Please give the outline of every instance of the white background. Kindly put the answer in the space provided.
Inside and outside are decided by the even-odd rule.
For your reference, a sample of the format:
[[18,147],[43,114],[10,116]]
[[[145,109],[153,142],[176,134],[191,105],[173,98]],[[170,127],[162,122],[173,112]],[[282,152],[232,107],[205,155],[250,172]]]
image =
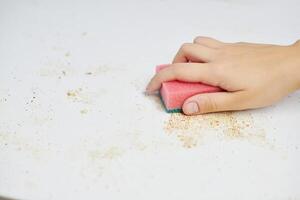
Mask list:
[[[269,108],[236,113],[216,114],[191,119],[165,113],[157,97],[147,97],[142,93],[157,64],[168,63],[182,43],[191,41],[196,35],[205,35],[229,42],[245,41],[284,44],[290,44],[300,38],[300,1],[239,1],[235,0],[189,1],[156,0],[152,1],[66,1],[11,1],[0,0],[0,195],[23,199],[210,199],[257,199],[288,200],[300,199],[299,151],[300,139],[300,93],[294,93],[279,103]],[[239,136],[229,136],[228,131],[236,128]],[[194,142],[190,149],[186,142],[190,137]],[[239,124],[248,123],[249,128],[241,128]],[[217,120],[220,125],[213,125]]]

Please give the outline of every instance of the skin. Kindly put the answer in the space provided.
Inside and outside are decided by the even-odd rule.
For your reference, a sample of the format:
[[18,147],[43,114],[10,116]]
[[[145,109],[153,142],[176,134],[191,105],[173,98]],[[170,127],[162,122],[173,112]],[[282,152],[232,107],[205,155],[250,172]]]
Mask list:
[[184,113],[188,115],[194,115],[215,112],[241,110],[258,108],[272,105],[290,93],[300,88],[300,41],[288,46],[283,46],[267,44],[240,43],[226,43],[207,37],[196,37],[193,43],[187,43],[182,45],[170,66],[157,73],[150,81],[146,89],[146,93],[151,94],[160,89],[162,82],[174,80],[193,82],[200,82],[223,88],[225,92],[201,94],[196,95],[189,98],[185,101],[182,108]]

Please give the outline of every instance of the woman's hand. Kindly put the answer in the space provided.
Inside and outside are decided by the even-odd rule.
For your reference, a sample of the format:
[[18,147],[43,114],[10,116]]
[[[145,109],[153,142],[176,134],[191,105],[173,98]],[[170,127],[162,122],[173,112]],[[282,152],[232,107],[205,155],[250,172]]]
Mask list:
[[193,82],[200,82],[223,88],[227,92],[199,94],[189,98],[185,101],[182,108],[184,113],[190,115],[231,110],[242,110],[262,107],[270,105],[278,101],[288,94],[300,88],[300,42],[287,46],[245,43],[224,43],[211,38],[203,37],[197,37],[193,43],[186,43],[181,47],[170,66],[162,70],[155,75],[147,86],[146,92],[151,93],[159,89],[162,82],[174,80]]

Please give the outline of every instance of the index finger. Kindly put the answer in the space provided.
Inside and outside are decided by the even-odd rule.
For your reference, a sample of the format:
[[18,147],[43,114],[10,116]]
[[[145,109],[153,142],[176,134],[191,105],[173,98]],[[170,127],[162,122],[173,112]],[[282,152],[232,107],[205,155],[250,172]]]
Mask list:
[[156,73],[149,83],[146,89],[146,93],[151,93],[157,90],[162,86],[160,85],[164,82],[175,80],[190,82],[200,82],[211,85],[216,86],[217,84],[216,80],[213,75],[212,70],[213,70],[209,63],[174,63],[176,64],[171,64],[163,69]]

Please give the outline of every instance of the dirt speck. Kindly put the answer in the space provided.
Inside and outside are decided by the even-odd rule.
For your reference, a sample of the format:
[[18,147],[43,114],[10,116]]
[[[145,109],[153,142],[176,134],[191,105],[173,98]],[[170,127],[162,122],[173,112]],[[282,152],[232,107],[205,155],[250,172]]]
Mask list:
[[42,154],[46,152],[47,151],[41,143],[35,142],[32,141],[32,138],[30,138],[22,136],[16,132],[0,132],[0,148],[3,147],[15,151],[20,151],[23,153],[27,153],[25,154],[34,158],[39,159],[40,159]]
[[88,110],[87,109],[83,109],[79,112],[82,114],[87,114],[88,112]]
[[67,96],[71,97],[75,97],[79,94],[78,93],[75,89],[75,91],[69,91],[67,92]]
[[66,52],[68,53],[65,53],[65,57],[70,57],[71,53],[70,55],[70,52]]
[[114,72],[121,72],[125,70],[121,68],[116,66],[113,66],[105,64],[99,64],[101,65],[92,66],[86,69],[85,75],[91,75],[95,76],[104,75],[111,73],[112,73],[112,76],[110,77],[113,77]]
[[85,75],[98,75],[105,74],[112,70],[111,67],[110,67],[107,65],[97,65],[99,66],[94,66],[89,68],[87,72],[86,71]]
[[74,102],[89,104],[91,103],[91,96],[92,94],[85,90],[85,91],[81,88],[77,88],[79,89],[68,90],[66,94],[69,100],[73,101]]
[[44,77],[55,77],[59,79],[60,79],[64,76],[69,75],[71,75],[75,73],[74,69],[71,69],[68,62],[64,61],[59,61],[55,62],[50,62],[44,65],[47,65],[45,66],[40,68],[38,72],[38,75]]

